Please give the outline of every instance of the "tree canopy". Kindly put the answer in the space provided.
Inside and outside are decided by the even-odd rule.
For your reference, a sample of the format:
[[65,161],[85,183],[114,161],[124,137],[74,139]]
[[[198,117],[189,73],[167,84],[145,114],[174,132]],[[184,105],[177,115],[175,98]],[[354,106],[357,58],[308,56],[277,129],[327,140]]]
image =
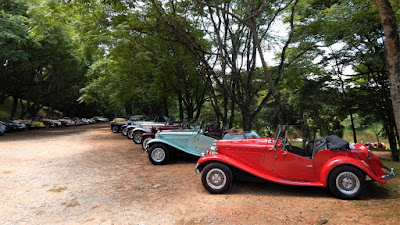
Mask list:
[[[229,127],[240,126],[247,130],[263,127],[272,128],[281,123],[307,125],[318,129],[325,134],[343,134],[343,120],[350,117],[354,141],[357,141],[354,118],[362,118],[367,123],[383,123],[383,131],[389,138],[391,148],[397,152],[399,141],[397,106],[400,97],[392,92],[399,75],[387,63],[391,56],[385,47],[389,40],[379,5],[382,1],[348,0],[252,0],[248,1],[178,0],[163,1],[155,0],[133,1],[95,0],[38,0],[32,1],[2,0],[0,14],[0,58],[2,63],[0,81],[0,103],[12,95],[14,101],[25,99],[32,114],[41,106],[45,105],[69,114],[88,113],[101,113],[111,116],[126,116],[134,114],[162,114],[181,119],[196,120],[202,118]],[[399,36],[399,5],[397,0],[385,1],[394,13],[389,20]],[[399,46],[398,38],[393,41]]]

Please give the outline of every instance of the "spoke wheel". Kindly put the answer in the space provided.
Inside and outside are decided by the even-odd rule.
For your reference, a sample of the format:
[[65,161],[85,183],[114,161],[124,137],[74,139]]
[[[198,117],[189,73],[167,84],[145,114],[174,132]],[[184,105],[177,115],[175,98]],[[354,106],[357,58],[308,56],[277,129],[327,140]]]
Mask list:
[[231,171],[229,167],[222,163],[211,163],[206,166],[202,172],[202,183],[206,190],[213,194],[217,194],[224,193],[228,192],[232,184],[233,176]]
[[144,133],[140,131],[135,131],[135,133],[134,131],[132,135],[133,137],[133,142],[136,144],[141,144],[141,135]]
[[343,165],[345,166],[340,166],[334,169],[330,174],[328,182],[329,188],[333,194],[342,199],[357,199],[361,195],[364,190],[366,186],[365,175],[357,168],[351,166]]
[[129,129],[127,133],[127,138],[132,139],[133,139],[133,133],[132,129]]

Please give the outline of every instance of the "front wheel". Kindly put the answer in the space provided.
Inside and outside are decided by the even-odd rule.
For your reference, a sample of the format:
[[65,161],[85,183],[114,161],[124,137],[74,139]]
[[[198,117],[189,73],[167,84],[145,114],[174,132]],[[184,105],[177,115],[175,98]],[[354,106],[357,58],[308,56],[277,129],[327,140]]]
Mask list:
[[142,138],[142,148],[145,152],[148,147],[147,142],[153,139],[153,138],[149,136],[145,136],[147,137]]
[[128,129],[127,134],[127,138],[129,139],[133,139],[133,129]]
[[135,133],[134,131],[132,135],[133,137],[133,142],[136,144],[141,144],[141,135],[144,133],[141,131],[135,131]]
[[117,126],[112,126],[112,128],[111,128],[113,133],[118,133],[119,131],[119,127]]
[[121,132],[123,136],[127,136],[128,130],[128,128],[124,127],[126,128],[123,128]]
[[232,186],[233,176],[230,168],[224,164],[220,163],[216,162],[218,163],[211,163],[206,166],[202,172],[202,183],[206,190],[213,194],[220,194],[228,192],[231,186]]
[[328,185],[330,190],[333,194],[339,198],[348,200],[357,199],[362,193],[365,190],[366,184],[365,176],[361,170],[357,168],[348,165],[345,165],[334,168],[329,176],[328,181]]
[[169,151],[168,147],[162,144],[155,144],[150,148],[148,153],[149,155],[149,159],[153,165],[164,165],[168,163],[169,159]]

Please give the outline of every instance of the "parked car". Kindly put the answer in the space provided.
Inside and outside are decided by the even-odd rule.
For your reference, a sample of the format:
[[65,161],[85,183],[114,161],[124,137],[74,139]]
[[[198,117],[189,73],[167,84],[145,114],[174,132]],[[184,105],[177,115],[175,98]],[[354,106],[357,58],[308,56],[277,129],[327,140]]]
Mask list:
[[13,120],[15,121],[23,123],[25,125],[25,129],[32,129],[34,128],[34,124],[33,124],[32,120],[26,119],[21,119],[17,120]]
[[95,122],[95,120],[84,118],[80,119],[82,120],[84,124],[94,124]]
[[18,129],[18,125],[14,122],[6,118],[2,117],[1,116],[0,120],[2,123],[6,128],[5,132],[10,132],[17,131]]
[[23,123],[19,121],[14,120],[13,122],[12,120],[13,123],[17,125],[17,129],[18,131],[27,130],[27,128],[26,124]]
[[[175,153],[180,151],[199,157],[206,153],[216,139],[209,136],[204,122],[196,128],[191,129],[173,130],[165,130],[157,133],[154,139],[148,141],[147,144],[146,152],[148,152],[150,162],[157,165],[167,164],[169,160],[171,153]],[[243,137],[253,137],[254,130],[251,135],[249,131],[248,136],[244,135]],[[254,138],[259,138],[258,133]]]
[[40,118],[39,121],[44,123],[46,127],[46,128],[55,127],[59,127],[61,126],[61,122],[60,122],[57,120],[55,120],[47,118]]
[[145,151],[147,148],[148,147],[147,142],[155,138],[156,133],[160,131],[167,130],[173,130],[180,129],[184,128],[180,125],[167,125],[165,126],[152,126],[150,131],[141,134],[140,137],[142,145],[142,149]]
[[[142,142],[142,134],[146,133],[151,131],[153,126],[158,127],[172,127],[176,126],[180,128],[182,126],[177,124],[175,125],[171,124],[168,122],[144,122],[137,124],[128,126],[127,129],[128,129],[128,133],[127,137],[130,139],[132,139],[135,144],[141,144]],[[160,129],[163,130],[169,130],[167,129]]]
[[90,118],[96,122],[108,122],[109,120],[109,119],[102,116],[93,116],[95,117]]
[[117,133],[121,131],[121,127],[124,125],[129,125],[133,124],[137,121],[139,121],[144,117],[142,116],[137,115],[135,116],[131,116],[128,120],[120,118],[114,118],[110,123],[110,127],[113,133]]
[[[327,187],[336,197],[344,199],[357,199],[366,187],[365,175],[380,183],[386,183],[387,179],[395,176],[394,169],[387,169],[379,159],[361,143],[351,144],[334,135],[319,138],[310,141],[305,145],[304,139],[297,137],[294,132],[291,138],[289,126],[280,126],[275,138],[228,140],[220,140],[211,147],[207,154],[199,159],[195,169],[197,174],[201,172],[201,180],[205,189],[214,194],[225,193],[229,191],[236,171],[243,171],[263,179],[282,184],[304,186]],[[294,141],[301,141],[302,145]]]
[[369,143],[371,142],[367,142],[363,144],[370,149],[386,149],[386,144],[382,142],[377,142]]
[[3,124],[0,120],[0,136],[2,136],[5,132],[6,130],[6,126],[4,125]]
[[57,120],[61,123],[61,126],[74,126],[75,124],[75,122],[69,117],[64,117],[60,119]]
[[[168,118],[164,116],[143,116],[139,118],[130,123],[125,126],[124,125],[120,128],[122,135],[126,136],[130,139],[133,139],[133,134],[135,134],[131,131],[136,128],[140,125],[143,125],[142,127],[147,127],[145,128],[147,129],[142,131],[147,132],[151,127],[151,125],[166,125],[168,122]],[[143,124],[147,124],[147,126],[143,126],[145,125]]]
[[43,122],[36,120],[32,120],[32,124],[34,128],[45,128],[46,126]]

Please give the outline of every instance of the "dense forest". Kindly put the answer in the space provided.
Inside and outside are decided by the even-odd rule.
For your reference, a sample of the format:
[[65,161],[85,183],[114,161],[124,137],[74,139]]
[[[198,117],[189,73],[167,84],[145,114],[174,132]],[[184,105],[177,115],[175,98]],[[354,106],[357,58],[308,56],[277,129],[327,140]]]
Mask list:
[[[197,0],[140,1],[131,0],[0,0],[0,105],[7,99],[13,98],[12,117],[34,117],[42,106],[46,106],[72,116],[106,115],[110,117],[138,114],[162,114],[180,119],[216,121],[227,127],[239,126],[247,130],[268,127],[272,128],[279,124],[297,124],[319,129],[322,134],[341,134],[344,128],[343,121],[349,117],[357,141],[354,122],[355,117],[364,125],[383,124],[382,133],[388,137],[393,154],[398,158],[400,111],[400,48],[399,38],[400,4],[398,0],[235,0],[227,1]],[[17,104],[24,106],[21,115],[16,115]]]

